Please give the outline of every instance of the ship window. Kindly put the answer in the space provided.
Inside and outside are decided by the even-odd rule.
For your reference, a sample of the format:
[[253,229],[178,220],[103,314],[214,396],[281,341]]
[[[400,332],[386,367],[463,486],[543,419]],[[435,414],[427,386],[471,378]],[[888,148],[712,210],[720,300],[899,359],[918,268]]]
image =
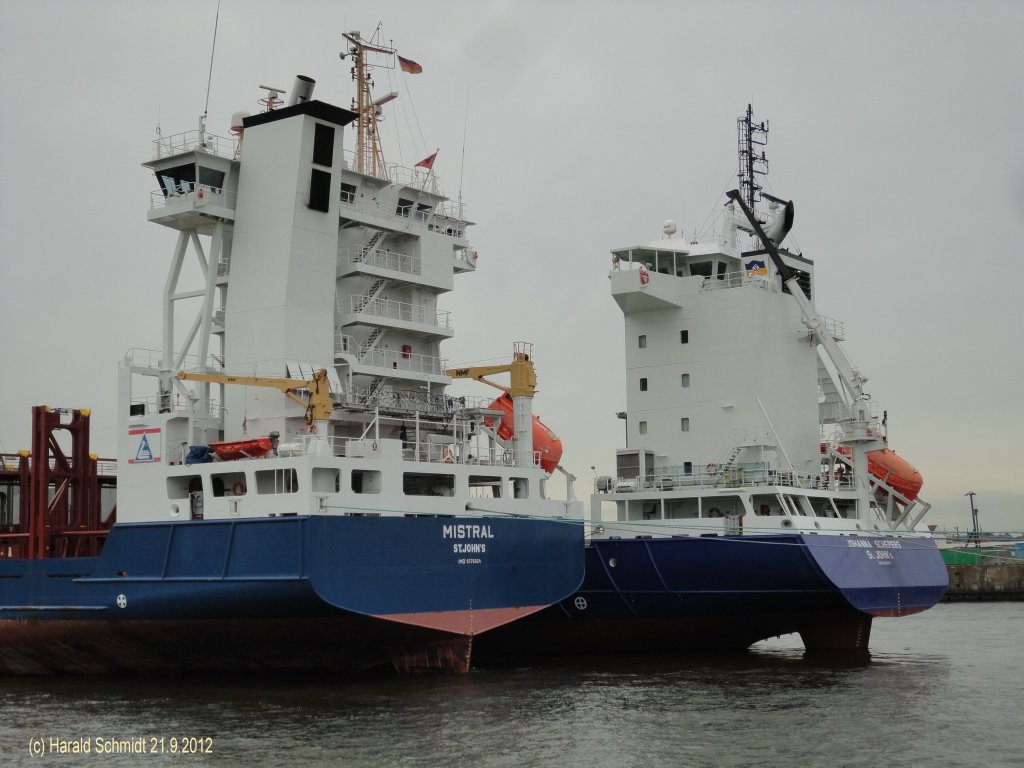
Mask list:
[[686,432],[690,430],[690,421],[688,417],[681,417],[681,431]]
[[[789,267],[797,279],[798,284],[805,295],[808,299],[812,299],[812,292],[811,277],[808,272],[793,267]],[[782,289],[784,293],[790,293],[788,287],[784,282]]]
[[688,335],[688,330],[680,330],[680,344],[687,344],[689,340]]
[[786,495],[782,497],[788,506],[788,511],[795,516],[806,516],[806,512],[796,498]]
[[641,378],[640,381],[640,391],[647,391],[648,389],[648,382],[647,378]]
[[694,263],[690,265],[690,271],[691,275],[706,277],[712,277],[712,264],[711,260],[706,262]]
[[184,194],[191,191],[196,179],[196,165],[190,164],[157,171],[156,175],[165,195]]
[[695,498],[680,498],[676,499],[666,499],[665,504],[665,510],[664,514],[666,519],[696,519],[698,516],[698,500]]
[[332,468],[315,467],[312,471],[312,491],[322,493],[336,493],[340,491],[340,470]]
[[723,261],[719,261],[717,264],[717,279],[723,280],[726,273],[727,268],[727,264]]
[[751,504],[756,516],[781,516],[784,514],[780,506],[777,495],[772,494],[759,494],[751,496]]
[[340,198],[343,203],[354,203],[357,189],[355,185],[342,182],[341,185],[341,193]]
[[416,218],[421,221],[426,221],[432,211],[432,207],[426,204],[418,203],[416,207]]
[[501,492],[502,478],[497,476],[491,476],[469,475],[469,481],[470,495],[475,498],[501,498]]
[[852,500],[842,499],[835,499],[835,505],[840,517],[846,519],[856,519],[857,515],[856,510],[856,502]]
[[688,461],[683,463],[683,470],[685,475],[693,475],[693,463]]
[[199,184],[218,191],[222,190],[224,182],[225,174],[223,171],[216,170],[200,166],[199,168],[198,181]]
[[648,423],[645,421],[640,421],[638,426],[639,434],[643,435],[647,435],[647,429]]
[[400,216],[407,217],[409,216],[413,205],[413,201],[408,199],[400,198],[398,201],[396,209],[396,214]]
[[333,163],[333,156],[335,129],[331,126],[316,122],[315,126],[312,162],[318,165],[331,167]]
[[311,172],[309,192],[309,199],[307,207],[311,209],[327,213],[330,206],[329,194],[330,196],[331,173],[314,168]]
[[529,495],[529,482],[527,478],[510,478],[510,483],[511,497],[515,499],[526,499]]
[[381,493],[382,473],[378,470],[353,470],[351,474],[352,492],[359,494],[377,494]]
[[216,473],[211,475],[212,488],[214,497],[235,496],[241,496],[245,495],[247,491],[245,473],[237,471],[231,472]]
[[168,477],[166,481],[168,499],[184,499],[189,498],[191,491],[202,491],[202,480],[200,475],[183,475],[182,476]]
[[690,373],[682,373],[681,376],[681,386],[684,388],[688,388],[690,385]]
[[813,497],[808,497],[811,506],[816,517],[825,518],[833,518],[838,516],[829,498]]
[[265,470],[255,471],[257,494],[269,494],[294,493],[298,491],[297,475],[295,469]]
[[742,499],[738,496],[718,496],[713,498],[701,500],[702,512],[702,516],[708,518],[728,518],[735,519],[743,516],[745,512]]
[[639,335],[638,340],[638,347],[642,349],[647,347],[647,335]]
[[454,475],[448,474],[420,473],[403,473],[403,491],[405,495],[418,496],[454,496]]

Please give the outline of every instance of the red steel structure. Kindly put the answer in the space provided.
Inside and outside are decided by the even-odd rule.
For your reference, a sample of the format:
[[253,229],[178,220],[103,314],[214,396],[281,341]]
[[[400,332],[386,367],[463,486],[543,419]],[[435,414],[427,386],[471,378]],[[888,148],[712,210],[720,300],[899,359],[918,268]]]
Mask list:
[[[65,409],[37,406],[32,409],[32,451],[21,451],[17,456],[3,455],[1,464],[0,482],[5,490],[4,505],[11,505],[0,525],[0,559],[36,559],[54,557],[81,557],[98,555],[116,513],[102,519],[101,489],[115,487],[114,462],[89,454],[89,409]],[[70,451],[65,451],[58,440],[59,431],[65,431],[70,439]],[[15,496],[18,515],[14,515]]]

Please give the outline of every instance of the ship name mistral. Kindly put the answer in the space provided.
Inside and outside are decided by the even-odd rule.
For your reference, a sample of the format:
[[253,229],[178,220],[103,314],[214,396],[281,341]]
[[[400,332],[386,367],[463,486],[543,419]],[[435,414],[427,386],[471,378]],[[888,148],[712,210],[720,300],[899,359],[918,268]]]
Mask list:
[[493,539],[494,537],[490,525],[467,524],[442,525],[442,537],[446,539]]

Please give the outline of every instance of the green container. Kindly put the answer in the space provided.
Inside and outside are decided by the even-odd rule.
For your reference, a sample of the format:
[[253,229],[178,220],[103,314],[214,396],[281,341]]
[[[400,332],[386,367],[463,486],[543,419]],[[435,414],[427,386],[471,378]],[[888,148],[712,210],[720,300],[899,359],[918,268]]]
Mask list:
[[981,565],[993,563],[1003,558],[1012,557],[1013,551],[1005,548],[990,548],[940,549],[945,565]]

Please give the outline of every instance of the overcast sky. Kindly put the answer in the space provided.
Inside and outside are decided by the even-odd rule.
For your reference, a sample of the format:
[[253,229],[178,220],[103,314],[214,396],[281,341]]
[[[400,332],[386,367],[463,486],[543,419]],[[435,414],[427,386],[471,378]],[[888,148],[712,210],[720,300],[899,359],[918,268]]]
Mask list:
[[[889,413],[890,444],[924,473],[923,495],[936,506],[929,520],[949,527],[970,525],[965,491],[976,491],[983,525],[991,530],[1024,528],[1024,501],[1017,456],[1024,425],[1024,304],[1020,297],[1024,227],[1023,4],[1016,2],[395,2],[263,2],[223,0],[209,105],[209,130],[225,136],[233,110],[258,111],[259,83],[288,88],[298,72],[317,79],[317,98],[347,107],[353,94],[348,65],[337,60],[344,29],[370,33],[380,21],[403,55],[423,65],[423,75],[393,78],[404,102],[383,126],[386,159],[411,164],[440,147],[436,169],[450,197],[463,190],[480,264],[443,303],[453,314],[457,337],[442,350],[452,364],[508,356],[515,339],[534,342],[541,390],[533,408],[565,441],[564,464],[582,478],[577,492],[589,495],[590,466],[610,475],[623,432],[615,413],[625,407],[622,316],[608,292],[609,249],[657,238],[666,217],[693,233],[735,183],[737,118],[752,100],[757,118],[769,120],[770,189],[796,201],[795,243],[816,263],[818,309],[846,323],[848,352],[870,378],[868,389]],[[165,136],[194,128],[204,105],[217,0],[59,2],[52,0],[0,0],[0,448],[28,448],[32,404],[93,408],[93,450],[113,456],[116,437],[116,363],[129,347],[159,346],[160,297],[176,233],[145,222],[153,177],[143,169],[159,121]]]

